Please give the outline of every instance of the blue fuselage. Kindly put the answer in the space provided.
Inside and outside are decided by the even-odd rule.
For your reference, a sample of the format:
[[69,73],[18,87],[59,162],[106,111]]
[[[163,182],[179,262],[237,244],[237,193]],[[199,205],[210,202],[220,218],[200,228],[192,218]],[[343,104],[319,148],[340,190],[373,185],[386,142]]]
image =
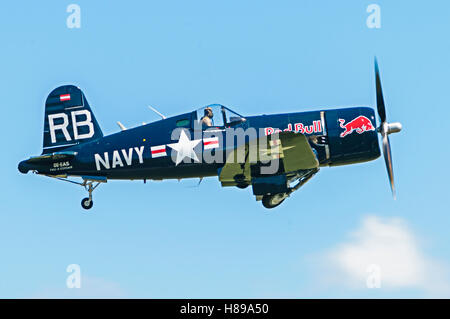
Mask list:
[[[63,151],[73,152],[77,155],[70,160],[55,161],[47,163],[20,163],[22,170],[33,170],[40,174],[51,175],[84,176],[103,176],[109,179],[174,179],[211,176],[217,175],[225,160],[226,151],[230,149],[230,138],[235,139],[235,135],[239,130],[244,132],[255,131],[258,137],[275,134],[279,131],[291,131],[303,134],[309,138],[309,142],[315,153],[321,166],[329,166],[350,164],[368,161],[378,158],[380,153],[376,128],[376,122],[374,110],[368,107],[353,107],[339,109],[246,117],[243,121],[228,125],[204,128],[195,128],[194,123],[199,120],[196,112],[186,113],[123,131],[73,146]],[[170,146],[178,141],[182,129],[191,141],[201,140],[193,148],[199,161],[188,158],[177,164],[174,148]],[[213,155],[217,157],[214,162],[204,158]],[[174,133],[174,129],[178,129],[178,135]]]

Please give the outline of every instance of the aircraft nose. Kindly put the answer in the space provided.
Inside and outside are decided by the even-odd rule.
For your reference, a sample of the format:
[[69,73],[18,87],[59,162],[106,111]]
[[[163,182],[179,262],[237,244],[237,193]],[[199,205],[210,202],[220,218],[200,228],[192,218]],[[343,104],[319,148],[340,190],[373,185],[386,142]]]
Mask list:
[[18,169],[21,173],[26,174],[28,173],[29,169],[28,165],[24,162],[26,161],[23,161],[19,163],[18,168]]

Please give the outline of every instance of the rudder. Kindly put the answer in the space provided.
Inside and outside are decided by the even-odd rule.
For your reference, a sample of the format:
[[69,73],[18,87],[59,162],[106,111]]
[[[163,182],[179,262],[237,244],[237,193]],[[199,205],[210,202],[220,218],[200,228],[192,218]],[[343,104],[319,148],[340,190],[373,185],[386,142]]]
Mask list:
[[55,89],[48,95],[45,106],[44,130],[43,143],[43,150],[42,154],[53,153],[78,144],[103,137],[103,134],[83,92],[78,87],[71,85],[65,85]]

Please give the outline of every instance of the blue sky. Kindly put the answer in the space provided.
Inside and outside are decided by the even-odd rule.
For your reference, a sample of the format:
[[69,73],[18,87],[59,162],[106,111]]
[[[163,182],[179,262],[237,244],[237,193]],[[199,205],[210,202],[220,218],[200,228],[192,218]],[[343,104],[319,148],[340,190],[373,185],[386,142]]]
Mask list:
[[[133,1],[125,2],[95,1],[31,1],[27,4],[6,2],[0,10],[2,122],[0,138],[3,148],[0,164],[2,179],[0,207],[0,297],[50,297],[247,298],[415,297],[450,297],[450,249],[448,194],[449,167],[444,163],[450,154],[447,144],[448,126],[449,22],[450,3],[443,1],[420,3],[405,1],[224,1]],[[246,116],[357,105],[375,105],[373,55],[379,58],[389,120],[403,122],[403,132],[391,136],[398,200],[392,201],[383,159],[357,165],[322,169],[317,176],[274,211],[265,210],[253,197],[250,189],[221,188],[217,178],[207,178],[197,187],[198,180],[151,182],[109,182],[95,191],[95,207],[87,214],[79,205],[86,192],[80,187],[17,171],[18,161],[41,152],[45,97],[60,84],[75,84],[83,90],[105,134],[117,132],[116,120],[130,127],[158,119],[146,106],[152,105],[167,115],[175,115],[211,103],[221,103]],[[381,288],[368,290],[364,276],[366,263],[381,264]],[[66,288],[67,265],[76,264],[81,266],[82,289]],[[66,28],[67,6],[73,2],[81,7],[81,29]],[[367,5],[377,3],[381,9],[381,29],[367,29]]]

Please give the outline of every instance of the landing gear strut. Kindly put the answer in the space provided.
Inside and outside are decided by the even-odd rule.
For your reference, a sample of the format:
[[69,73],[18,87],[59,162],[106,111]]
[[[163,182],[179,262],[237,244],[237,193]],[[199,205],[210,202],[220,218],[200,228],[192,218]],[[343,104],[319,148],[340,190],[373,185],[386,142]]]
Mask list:
[[269,209],[274,208],[278,206],[288,197],[295,191],[299,189],[303,185],[317,173],[320,169],[312,169],[305,174],[299,177],[298,175],[292,178],[290,181],[291,182],[298,180],[298,183],[294,187],[290,188],[287,192],[283,193],[273,194],[267,194],[263,195],[262,199],[262,203],[264,207]]
[[92,208],[93,206],[93,198],[92,194],[95,189],[102,183],[106,183],[108,178],[104,177],[100,177],[82,176],[83,182],[80,182],[69,179],[67,176],[63,176],[65,177],[46,175],[49,177],[55,178],[55,179],[71,183],[82,186],[85,188],[89,195],[88,197],[82,199],[81,204],[82,208],[88,210]]
[[95,189],[100,185],[100,182],[97,182],[95,186],[93,186],[93,183],[94,182],[85,180],[83,184],[82,184],[88,192],[89,193],[89,197],[84,198],[81,202],[82,209],[83,208],[87,210],[92,208],[93,207],[93,203],[92,194]]

